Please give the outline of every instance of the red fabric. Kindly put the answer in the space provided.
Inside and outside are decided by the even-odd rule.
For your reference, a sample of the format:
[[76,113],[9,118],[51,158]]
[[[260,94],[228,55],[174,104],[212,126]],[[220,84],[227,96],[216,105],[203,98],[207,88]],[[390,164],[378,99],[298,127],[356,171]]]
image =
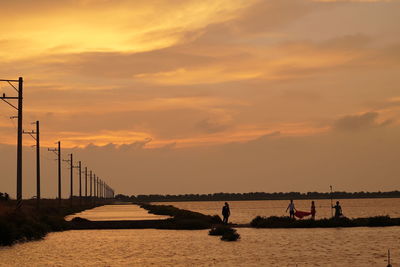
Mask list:
[[297,210],[294,215],[299,218],[302,219],[304,217],[311,215],[311,212],[299,211]]

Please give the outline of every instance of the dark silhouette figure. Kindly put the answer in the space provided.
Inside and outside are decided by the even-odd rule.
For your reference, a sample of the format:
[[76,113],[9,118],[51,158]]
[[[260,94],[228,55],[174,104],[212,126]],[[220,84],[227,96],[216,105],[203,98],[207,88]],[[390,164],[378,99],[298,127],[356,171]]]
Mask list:
[[314,220],[315,220],[315,218],[316,210],[314,201],[312,201],[311,204],[311,219]]
[[4,193],[4,195],[1,191],[0,193],[0,200],[3,201],[8,201],[9,200],[9,196],[8,193]]
[[342,211],[342,209],[339,203],[339,201],[337,201],[335,206],[332,206],[333,209],[335,209],[335,214],[334,216],[335,218],[339,218],[343,216]]
[[230,215],[230,210],[229,205],[226,201],[225,204],[222,209],[223,221],[224,224],[228,224],[228,219]]
[[289,209],[290,218],[295,219],[295,210],[296,212],[295,206],[293,202],[293,199],[291,199],[289,204],[286,210],[286,213]]

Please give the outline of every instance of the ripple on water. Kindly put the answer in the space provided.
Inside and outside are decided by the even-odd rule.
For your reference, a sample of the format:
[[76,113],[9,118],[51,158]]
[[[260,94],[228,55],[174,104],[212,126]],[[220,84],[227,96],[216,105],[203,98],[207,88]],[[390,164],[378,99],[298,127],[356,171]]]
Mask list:
[[398,238],[400,234],[400,227],[380,228],[315,229],[258,229],[240,228],[241,240],[237,242],[221,242],[218,237],[208,236],[207,231],[145,230],[113,230],[69,231],[49,234],[44,240],[16,245],[10,248],[0,248],[0,266],[154,266],[269,266],[305,266],[385,266],[387,248],[392,248],[393,264],[399,263],[400,245]]

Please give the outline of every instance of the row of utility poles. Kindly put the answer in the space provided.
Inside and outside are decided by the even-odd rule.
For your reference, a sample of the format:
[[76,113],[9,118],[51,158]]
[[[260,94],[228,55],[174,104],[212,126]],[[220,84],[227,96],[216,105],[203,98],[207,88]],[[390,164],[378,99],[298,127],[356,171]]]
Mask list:
[[[62,161],[69,163],[70,177],[70,199],[71,205],[73,204],[74,192],[74,169],[78,169],[79,181],[79,203],[81,204],[83,198],[88,199],[99,199],[114,198],[114,190],[97,176],[91,169],[88,173],[88,169],[86,166],[83,172],[82,167],[82,162],[79,160],[77,165],[74,165],[73,154],[69,154],[69,159],[62,159],[61,154],[61,143],[59,140],[57,143],[57,148],[48,148],[48,151],[54,152],[57,156],[58,166],[58,200],[61,205],[62,193],[62,187],[61,183],[62,179],[61,175]],[[82,174],[84,174],[84,195],[82,188]]]
[[[18,94],[17,96],[7,96],[4,92],[0,97],[0,99],[16,110],[18,115],[11,117],[11,119],[18,118],[17,137],[17,169],[16,208],[20,209],[22,205],[22,146],[23,134],[29,134],[36,142],[36,182],[37,186],[36,191],[37,206],[39,207],[41,198],[40,165],[40,134],[39,121],[35,121],[36,126],[36,130],[28,131],[23,131],[23,78],[20,76],[18,80],[8,79],[0,79],[0,82],[8,83]],[[86,166],[84,173],[82,170],[82,164],[79,160],[78,165],[74,165],[72,153],[68,160],[66,160],[70,166],[70,196],[71,206],[73,203],[73,170],[78,168],[79,174],[79,197],[80,205],[82,202],[82,198],[85,197],[85,199],[110,198],[114,198],[114,190],[103,181],[90,170],[89,181],[90,190],[88,190],[88,172]],[[61,163],[62,159],[61,154],[61,143],[59,140],[57,149],[47,149],[56,153],[58,162],[58,201],[61,205],[62,194],[61,193]],[[82,174],[85,174],[85,195],[82,194]],[[17,100],[17,105],[12,104],[12,100]]]

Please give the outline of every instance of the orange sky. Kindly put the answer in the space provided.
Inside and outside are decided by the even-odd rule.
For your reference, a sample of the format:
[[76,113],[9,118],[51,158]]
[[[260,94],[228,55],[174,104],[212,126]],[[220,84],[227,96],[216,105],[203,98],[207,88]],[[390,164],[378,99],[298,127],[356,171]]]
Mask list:
[[[195,154],[206,149],[224,150],[231,145],[249,145],[271,135],[275,141],[329,138],[329,143],[340,142],[343,134],[350,140],[360,140],[360,133],[371,136],[371,131],[380,138],[396,134],[399,128],[400,106],[400,1],[363,1],[301,0],[259,1],[255,0],[171,1],[85,0],[35,1],[17,0],[2,3],[0,22],[0,78],[16,78],[23,75],[25,82],[24,127],[28,130],[32,121],[41,120],[43,146],[53,146],[55,141],[62,140],[64,147],[83,150],[98,147],[139,146],[143,153],[151,153],[159,149],[180,153],[185,150]],[[0,105],[0,145],[15,145],[15,123],[8,118],[14,114],[12,109],[4,103]],[[254,181],[261,181],[267,174],[263,171],[264,163],[255,167]],[[268,191],[267,183],[255,182],[245,190],[260,188]],[[279,164],[297,166],[296,160],[283,157]],[[0,93],[13,94],[12,89],[7,84],[1,83]],[[398,176],[398,170],[394,166],[388,172],[389,181]],[[134,192],[153,192],[151,185],[145,185]],[[285,191],[290,181],[275,186],[277,190]],[[352,174],[352,178],[361,183],[364,174]],[[219,172],[216,167],[209,166],[208,176]],[[376,155],[372,152],[364,162],[367,166]],[[240,182],[229,190],[238,192],[242,188]],[[24,144],[29,147],[33,142],[26,135]],[[343,187],[357,189],[357,185],[343,183]],[[248,154],[250,159],[260,157],[256,152]],[[188,174],[166,173],[177,178]],[[394,183],[388,182],[382,188],[392,188]],[[130,172],[129,166],[124,166],[121,173]],[[303,173],[303,181],[314,175]],[[199,158],[194,157],[192,164],[197,166]],[[226,174],[214,179],[228,179]],[[371,189],[376,187],[371,176]],[[113,171],[103,170],[109,177]],[[327,146],[322,153],[330,154]],[[191,191],[189,186],[179,191]],[[286,177],[297,175],[295,170]],[[301,148],[293,147],[292,154]],[[157,155],[152,160],[157,166]],[[387,147],[397,147],[398,142]]]

